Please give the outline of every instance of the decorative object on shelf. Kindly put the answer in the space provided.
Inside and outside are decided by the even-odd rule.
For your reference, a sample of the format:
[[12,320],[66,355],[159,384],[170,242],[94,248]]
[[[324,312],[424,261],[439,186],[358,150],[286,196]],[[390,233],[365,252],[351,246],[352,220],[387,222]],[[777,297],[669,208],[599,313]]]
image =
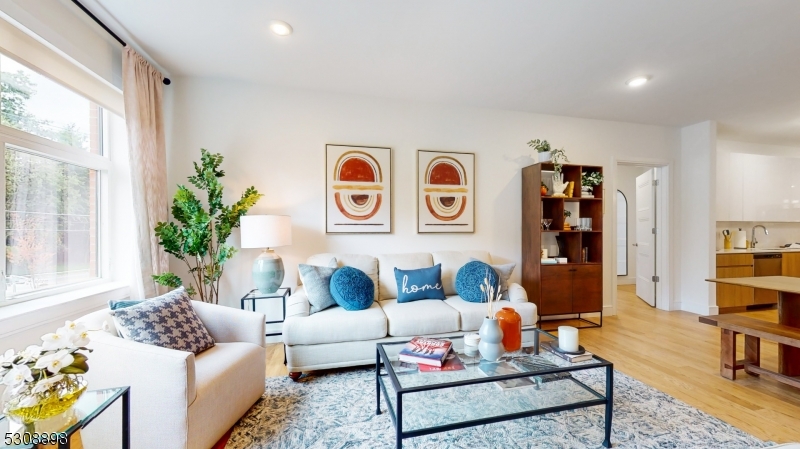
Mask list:
[[581,217],[582,218],[578,218],[578,225],[577,230],[584,231],[591,231],[592,229],[592,220],[591,218]]
[[542,196],[546,196],[548,191],[548,189],[547,185],[543,182],[541,183],[540,192]]
[[563,214],[564,216],[564,225],[563,229],[566,230],[571,230],[571,228],[568,221],[569,217],[571,217],[572,213],[568,210],[564,210]]
[[547,140],[534,139],[528,142],[528,145],[536,150],[538,154],[538,163],[547,162],[551,160],[551,147]]
[[256,288],[263,294],[275,293],[281,287],[285,273],[283,262],[280,256],[275,253],[273,248],[281,246],[287,246],[292,244],[291,217],[280,215],[254,215],[241,217],[241,248],[263,248],[262,252],[254,261],[252,268],[253,281]]
[[[224,157],[201,148],[201,163],[194,163],[195,175],[188,177],[189,182],[198,189],[207,192],[208,210],[204,209],[202,204],[193,191],[184,186],[179,186],[173,200],[172,214],[175,222],[158,222],[155,232],[164,250],[186,264],[192,279],[192,285],[187,287],[187,293],[191,296],[199,295],[201,302],[218,303],[219,285],[224,265],[236,252],[236,248],[225,243],[233,230],[240,226],[240,219],[263,196],[252,186],[247,188],[238,201],[230,206],[223,205],[223,187],[219,179],[225,176],[225,172],[219,169]],[[153,276],[154,280],[159,284],[173,289],[183,285],[182,279],[173,273],[169,272]]]
[[547,259],[548,257],[548,250],[543,248],[541,250],[541,259]]
[[[503,344],[503,332],[499,325],[498,320],[495,316],[494,306],[496,302],[500,300],[501,294],[496,282],[497,276],[491,268],[487,266],[486,274],[483,282],[479,287],[485,296],[487,305],[487,315],[479,331],[480,341],[479,346],[479,350],[483,358],[490,361],[496,361],[503,355],[505,350]],[[469,262],[468,265],[476,262]]]
[[544,228],[544,230],[549,230],[553,220],[551,219],[542,219],[542,224]]
[[[557,255],[564,259],[567,254],[566,245],[566,243],[563,237],[559,235],[558,235],[555,237],[558,249],[558,253]],[[560,260],[559,263],[561,263]]]
[[587,247],[583,247],[581,253],[581,262],[583,263],[587,263],[588,261],[588,254],[589,248]]
[[569,162],[565,151],[562,147],[561,149],[556,149],[551,152],[552,156],[551,157],[554,168],[555,174],[561,174],[563,164]]
[[563,173],[555,173],[552,177],[553,191],[551,197],[565,197],[564,191],[568,187],[568,183],[563,182]]
[[336,145],[328,144],[326,148],[326,233],[391,233],[392,198],[391,189],[391,148]]
[[593,191],[594,187],[602,183],[604,178],[602,173],[598,172],[583,172],[582,175],[581,185],[582,184],[581,190],[582,192],[581,197],[590,198],[594,198]]
[[87,383],[82,377],[89,369],[85,352],[92,352],[87,347],[89,340],[88,331],[83,324],[68,321],[54,333],[45,334],[41,338],[43,342],[42,346],[32,345],[19,352],[10,349],[0,356],[0,377],[6,386],[2,398],[2,413],[25,424],[37,422],[57,415],[69,409],[86,390]]
[[417,155],[418,165],[417,169],[418,179],[418,233],[474,233],[475,213],[475,153],[467,153],[418,150]]
[[565,192],[566,197],[570,198],[573,197],[574,187],[574,183],[573,181],[569,181],[566,189]]
[[522,341],[521,337],[522,329],[522,321],[521,317],[513,307],[504,307],[495,314],[500,327],[503,333],[503,337],[502,341],[505,351],[515,351],[520,349]]
[[558,347],[565,352],[576,352],[580,350],[578,331],[575,327],[567,326],[558,326]]

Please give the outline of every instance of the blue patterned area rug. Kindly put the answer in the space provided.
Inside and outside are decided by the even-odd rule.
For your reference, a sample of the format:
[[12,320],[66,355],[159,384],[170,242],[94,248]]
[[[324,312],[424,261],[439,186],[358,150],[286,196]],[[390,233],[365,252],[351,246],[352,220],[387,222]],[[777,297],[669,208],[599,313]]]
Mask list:
[[[278,448],[283,449],[308,448],[324,449],[339,448],[393,448],[395,444],[395,431],[383,397],[381,402],[384,413],[375,415],[375,372],[367,369],[352,369],[305,377],[296,383],[285,377],[266,379],[266,393],[234,428],[226,449]],[[729,449],[769,447],[773,443],[766,443],[724,422],[615,370],[614,410],[612,440],[614,448],[722,448]],[[567,449],[588,448],[601,448],[604,431],[604,407],[600,406],[469,428],[405,440],[402,447],[419,449],[526,448]],[[581,379],[593,388],[602,388],[604,377],[597,371]]]

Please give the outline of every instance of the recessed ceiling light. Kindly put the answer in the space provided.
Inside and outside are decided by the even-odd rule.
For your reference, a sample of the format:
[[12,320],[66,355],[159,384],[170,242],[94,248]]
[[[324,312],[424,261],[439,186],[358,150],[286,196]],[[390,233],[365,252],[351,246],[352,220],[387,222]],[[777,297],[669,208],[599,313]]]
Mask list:
[[626,84],[630,87],[637,87],[641,86],[645,84],[649,81],[651,77],[649,76],[637,76],[627,81]]
[[288,36],[293,32],[293,28],[287,23],[282,21],[276,20],[271,21],[269,26],[271,31],[276,34],[280,36]]

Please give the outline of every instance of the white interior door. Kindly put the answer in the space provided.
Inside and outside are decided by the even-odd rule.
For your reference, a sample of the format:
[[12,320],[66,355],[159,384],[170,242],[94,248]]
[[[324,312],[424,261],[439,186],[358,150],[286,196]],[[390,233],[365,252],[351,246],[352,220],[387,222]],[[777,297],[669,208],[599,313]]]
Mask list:
[[651,169],[636,178],[636,227],[635,231],[636,239],[636,295],[653,307],[656,301],[654,276],[656,272],[656,251],[654,230],[656,226],[656,219],[655,188],[654,184],[655,176],[655,169]]

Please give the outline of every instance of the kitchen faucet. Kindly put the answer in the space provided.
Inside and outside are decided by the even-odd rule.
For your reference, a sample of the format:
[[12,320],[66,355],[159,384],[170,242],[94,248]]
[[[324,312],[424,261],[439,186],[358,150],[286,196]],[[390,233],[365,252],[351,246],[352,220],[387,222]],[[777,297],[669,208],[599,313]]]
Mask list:
[[755,236],[755,232],[756,228],[762,228],[764,231],[765,235],[769,235],[769,233],[766,227],[762,225],[755,225],[752,229],[751,231],[750,248],[756,248],[756,244],[758,243]]

